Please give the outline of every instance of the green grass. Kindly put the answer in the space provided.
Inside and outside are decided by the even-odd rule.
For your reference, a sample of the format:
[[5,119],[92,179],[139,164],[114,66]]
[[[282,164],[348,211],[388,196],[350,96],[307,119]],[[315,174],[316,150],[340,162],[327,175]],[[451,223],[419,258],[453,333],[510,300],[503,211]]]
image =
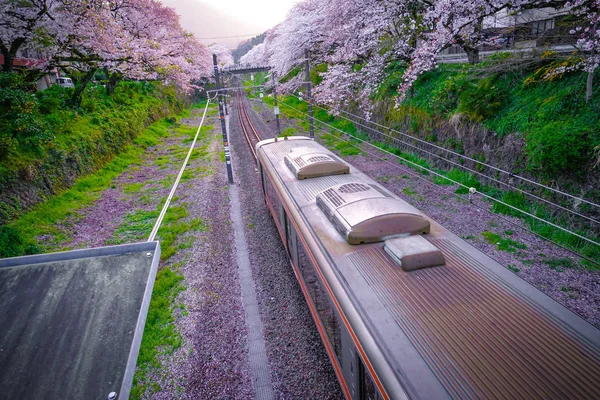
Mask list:
[[[21,217],[0,229],[0,257],[8,257],[59,250],[62,244],[70,238],[59,227],[62,222],[79,219],[78,211],[94,203],[100,196],[102,192],[110,186],[115,178],[133,165],[140,163],[145,155],[146,148],[157,144],[168,135],[172,124],[164,119],[149,126],[134,140],[132,145],[127,146],[123,151],[96,173],[77,179],[72,187],[64,192],[49,199]],[[44,241],[40,242],[39,237],[44,237]]]
[[525,249],[528,247],[523,243],[521,243],[509,238],[505,238],[498,234],[488,231],[483,231],[482,235],[490,244],[494,244],[498,250],[514,253],[521,249]]
[[135,193],[139,192],[146,184],[147,183],[133,183],[131,184],[125,185],[123,188],[123,192],[128,194]]
[[[179,250],[191,247],[193,238],[190,236],[183,238],[186,233],[192,231],[206,231],[208,228],[204,221],[198,218],[185,221],[189,215],[185,204],[179,205],[175,205],[171,204],[157,233],[157,240],[160,240],[161,246],[161,260],[167,260]],[[137,210],[126,215],[122,223],[115,231],[111,240],[111,244],[116,244],[129,243],[143,240],[148,237],[158,217],[163,206],[162,202],[153,211]]]
[[139,354],[130,397],[134,399],[140,399],[152,383],[147,381],[147,374],[151,369],[160,367],[159,356],[172,353],[182,345],[182,335],[175,329],[173,313],[174,309],[173,303],[178,294],[185,289],[184,277],[178,271],[178,267],[166,267],[159,270],[156,277]]
[[521,272],[520,271],[520,269],[510,264],[509,265],[508,263],[507,268],[510,270],[515,273]]
[[562,258],[558,258],[548,259],[544,261],[546,265],[548,265],[550,268],[558,271],[561,272],[565,269],[569,269],[576,268],[577,266],[576,262],[569,258],[564,257]]

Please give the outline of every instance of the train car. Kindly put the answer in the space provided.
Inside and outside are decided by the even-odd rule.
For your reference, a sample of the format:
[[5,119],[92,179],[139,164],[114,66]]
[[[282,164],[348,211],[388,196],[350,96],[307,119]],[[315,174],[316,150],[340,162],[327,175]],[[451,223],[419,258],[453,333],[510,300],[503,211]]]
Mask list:
[[600,398],[600,331],[493,260],[444,228],[311,139],[300,136],[260,141],[256,146],[260,174],[266,202],[289,255],[292,265],[344,394],[348,399],[543,398]]

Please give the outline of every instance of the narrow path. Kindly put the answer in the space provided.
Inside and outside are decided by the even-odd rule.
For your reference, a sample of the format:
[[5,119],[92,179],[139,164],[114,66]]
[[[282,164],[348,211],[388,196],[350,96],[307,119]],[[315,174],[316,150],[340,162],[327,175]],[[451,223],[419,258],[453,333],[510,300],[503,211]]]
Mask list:
[[[238,184],[229,185],[231,218],[235,234],[235,244],[238,269],[237,271],[240,283],[248,337],[247,341],[249,362],[253,381],[254,398],[260,400],[270,400],[274,398],[271,379],[271,372],[265,348],[263,329],[255,288],[255,284],[252,274],[246,237],[241,211],[241,205],[238,193]],[[241,178],[236,173],[236,169],[234,164],[234,182]],[[229,127],[230,117],[226,117],[227,132],[230,132]]]
[[[256,163],[241,130],[238,120],[238,104],[230,108],[231,120],[230,131],[234,171],[236,175],[236,185],[239,189],[240,209],[243,220],[253,278],[264,332],[265,346],[271,371],[271,378],[274,395],[276,399],[342,399],[343,395],[332,367],[293,270],[278,232],[265,204]],[[263,125],[258,122],[254,111],[249,106],[248,115],[256,122],[255,126],[262,133],[266,131]],[[268,132],[261,137],[269,137],[272,133]]]

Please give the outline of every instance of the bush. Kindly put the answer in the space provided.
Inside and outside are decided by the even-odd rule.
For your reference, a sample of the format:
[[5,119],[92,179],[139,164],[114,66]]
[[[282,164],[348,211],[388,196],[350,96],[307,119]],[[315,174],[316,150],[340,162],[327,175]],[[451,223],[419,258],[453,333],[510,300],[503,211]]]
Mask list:
[[39,101],[39,109],[42,114],[50,114],[58,109],[66,107],[66,104],[71,95],[73,88],[65,88],[58,85],[53,85],[46,90],[37,92],[36,95]]
[[14,73],[0,73],[0,132],[2,132],[2,139],[0,139],[0,159],[7,157],[11,150],[15,148],[17,144],[25,147],[38,148],[42,144],[51,141],[52,137],[49,127],[40,112],[38,100],[36,96],[28,91],[28,86],[21,76]]
[[530,167],[534,169],[541,169],[545,175],[551,176],[556,174],[575,173],[575,174],[585,172],[585,167],[591,158],[592,147],[584,128],[579,127],[568,124],[562,121],[549,121],[544,125],[538,126],[531,130],[527,136],[527,145],[526,149],[529,161]]
[[465,114],[473,121],[480,122],[494,117],[502,107],[507,96],[503,88],[494,84],[494,77],[489,77],[467,84],[465,88],[460,95],[460,102],[458,107],[458,111]]

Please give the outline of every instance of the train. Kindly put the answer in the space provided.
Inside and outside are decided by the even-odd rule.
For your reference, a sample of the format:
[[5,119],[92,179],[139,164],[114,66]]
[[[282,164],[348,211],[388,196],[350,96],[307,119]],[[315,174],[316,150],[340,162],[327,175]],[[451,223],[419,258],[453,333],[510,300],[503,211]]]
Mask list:
[[255,146],[261,185],[266,204],[281,238],[344,395],[348,399],[545,398],[600,398],[600,331],[488,256],[461,239],[312,139],[300,135],[259,141]]

